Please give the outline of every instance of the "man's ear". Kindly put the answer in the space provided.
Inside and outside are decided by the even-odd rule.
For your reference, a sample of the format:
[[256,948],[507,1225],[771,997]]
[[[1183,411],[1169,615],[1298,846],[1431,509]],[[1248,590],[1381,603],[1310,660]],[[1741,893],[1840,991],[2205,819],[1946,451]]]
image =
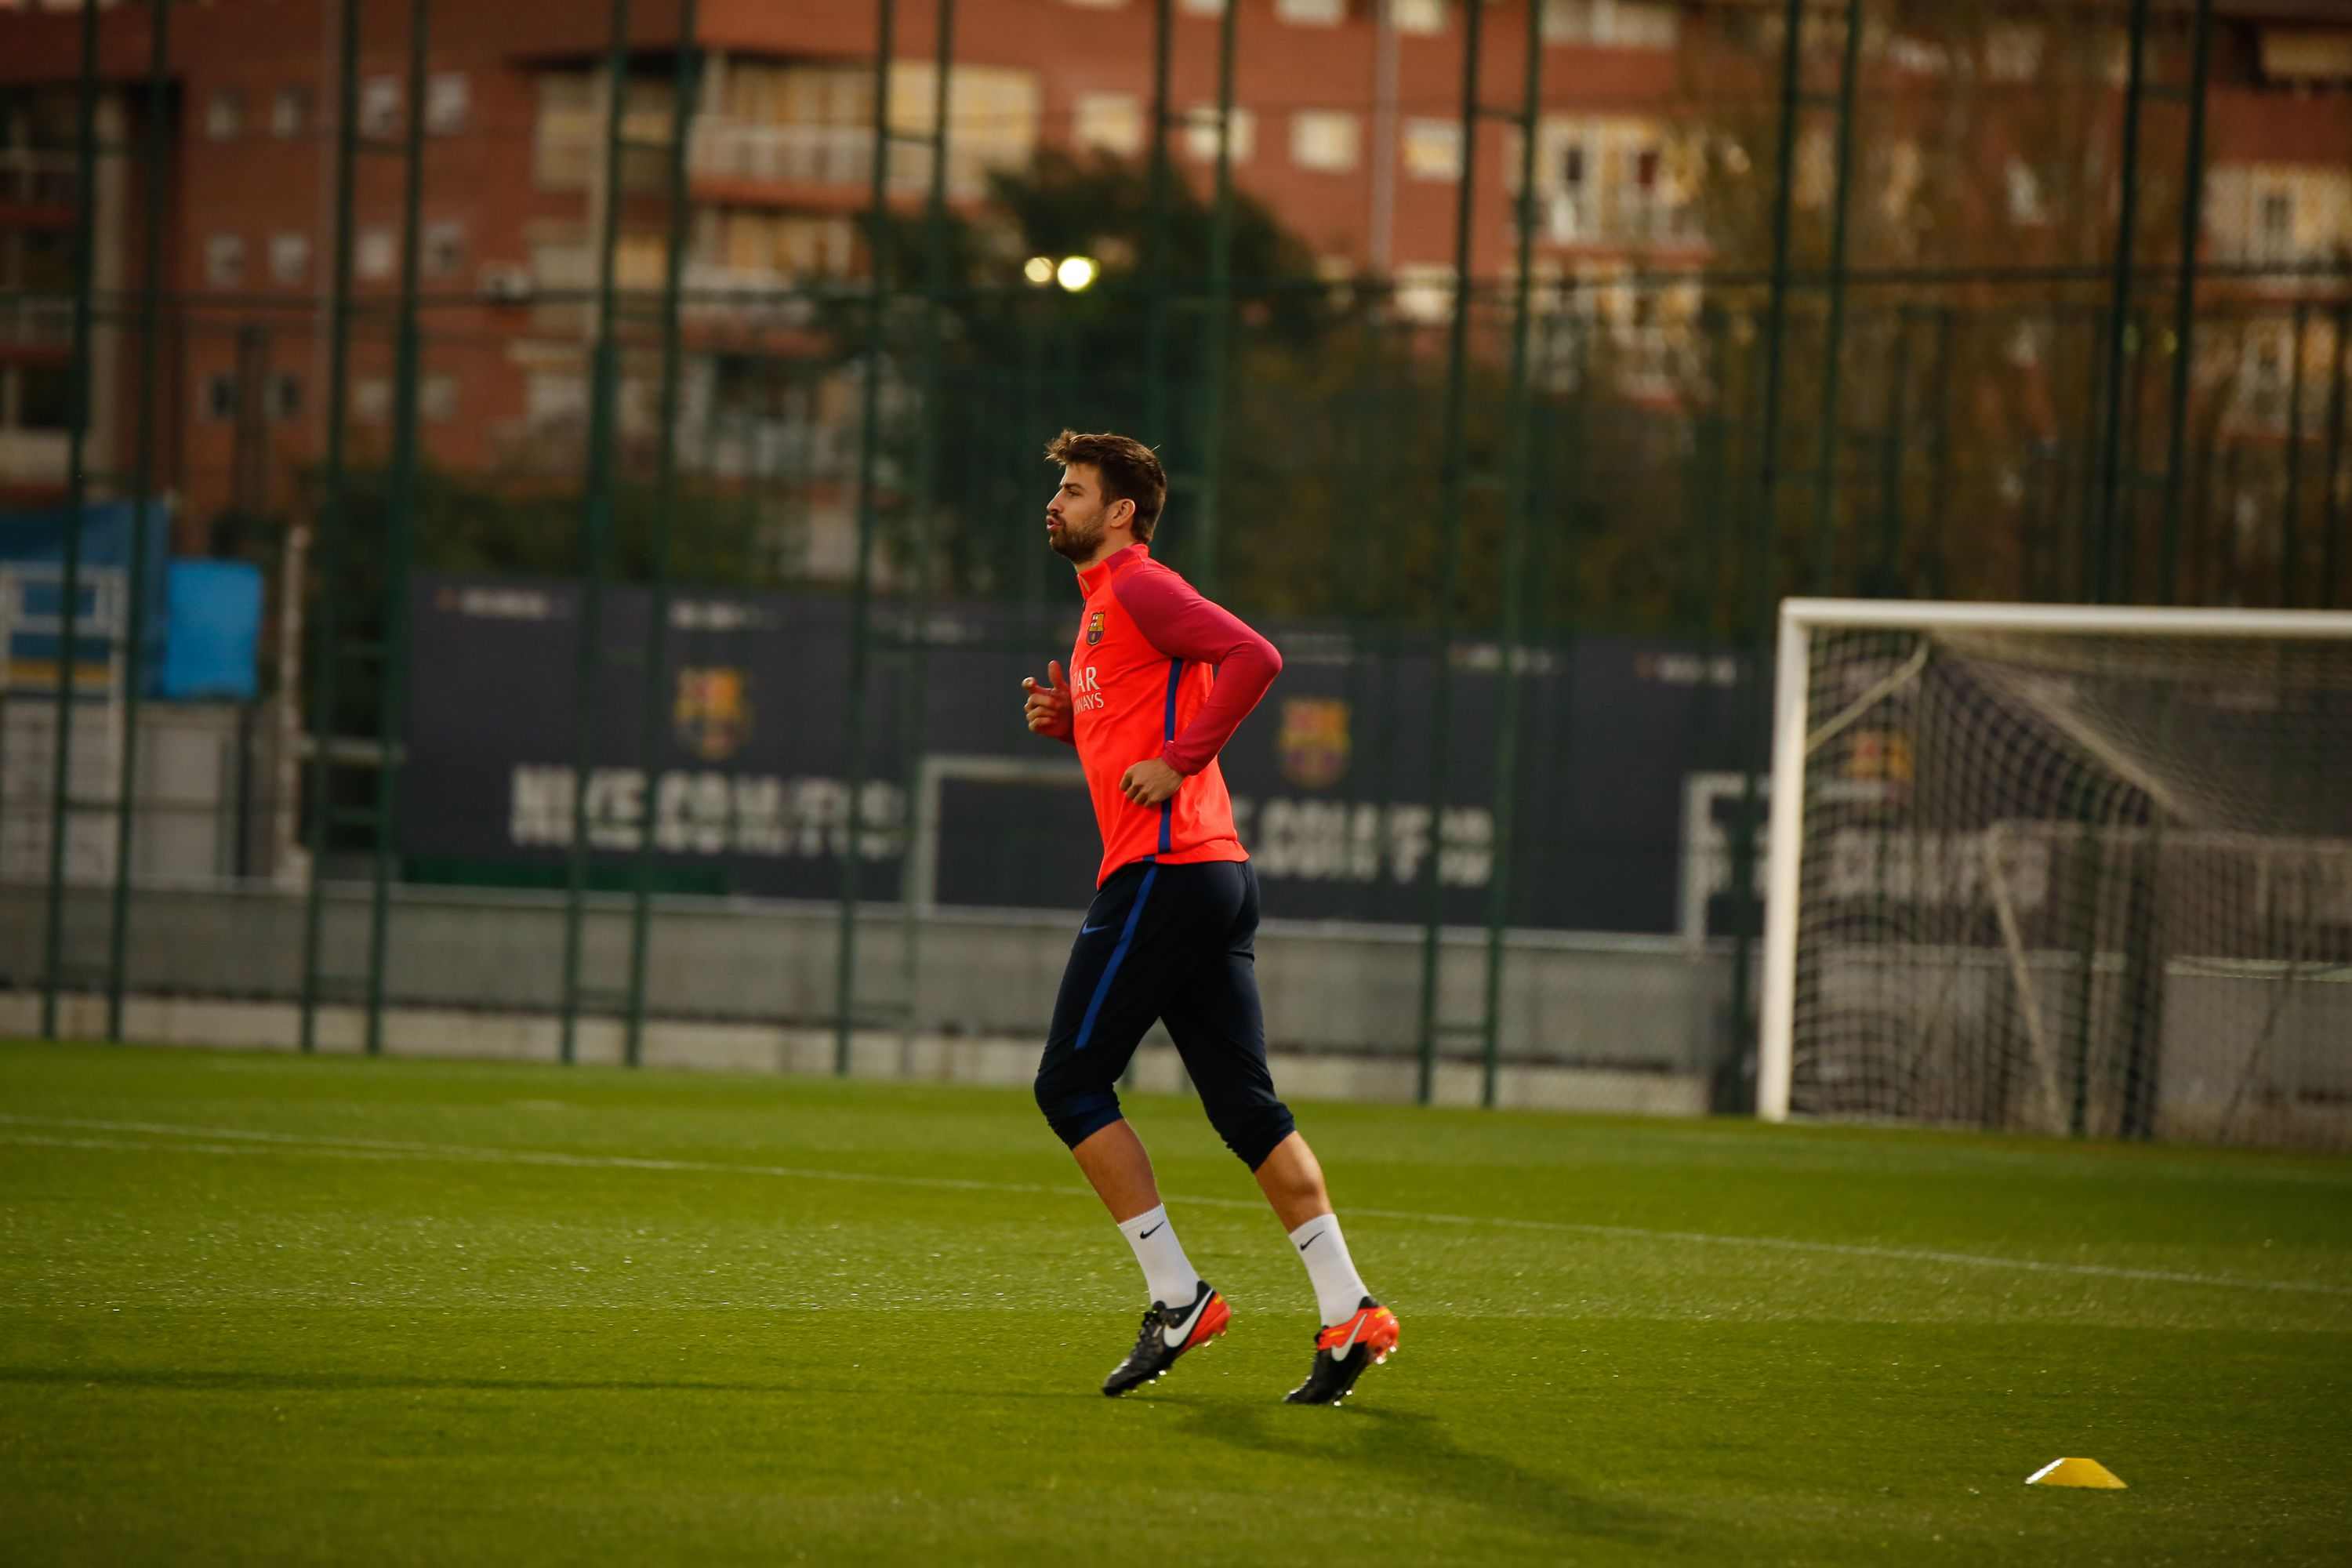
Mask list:
[[[1112,504],[1110,514],[1106,521],[1108,526],[1132,525],[1138,513],[1138,508],[1132,500],[1123,498]],[[1118,513],[1121,508],[1125,509],[1124,517]]]

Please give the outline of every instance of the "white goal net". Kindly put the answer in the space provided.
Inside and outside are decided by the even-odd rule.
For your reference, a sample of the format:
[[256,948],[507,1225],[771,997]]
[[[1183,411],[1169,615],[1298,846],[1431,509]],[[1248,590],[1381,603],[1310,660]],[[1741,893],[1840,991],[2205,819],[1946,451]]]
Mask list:
[[1759,1099],[1763,1114],[1885,1119],[2079,1134],[2352,1146],[2352,615],[1790,601],[1781,609]]

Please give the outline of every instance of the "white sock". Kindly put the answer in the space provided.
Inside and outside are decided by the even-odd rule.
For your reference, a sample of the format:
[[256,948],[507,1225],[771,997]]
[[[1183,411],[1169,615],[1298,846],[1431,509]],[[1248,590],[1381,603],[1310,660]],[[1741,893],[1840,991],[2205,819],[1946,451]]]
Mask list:
[[1362,1300],[1370,1294],[1355,1268],[1335,1215],[1326,1215],[1311,1219],[1289,1233],[1316,1292],[1321,1321],[1328,1327],[1344,1321],[1360,1310]]
[[1163,1205],[1118,1224],[1119,1230],[1128,1240],[1144,1273],[1154,1301],[1176,1308],[1189,1307],[1195,1299],[1201,1280],[1178,1241]]

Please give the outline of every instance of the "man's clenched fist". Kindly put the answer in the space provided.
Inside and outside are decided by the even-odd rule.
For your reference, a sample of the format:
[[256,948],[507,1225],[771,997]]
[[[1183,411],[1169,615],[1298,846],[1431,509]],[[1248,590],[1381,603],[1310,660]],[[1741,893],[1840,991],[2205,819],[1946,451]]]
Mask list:
[[1156,807],[1174,795],[1181,784],[1182,776],[1158,757],[1137,763],[1127,770],[1120,782],[1121,792],[1129,800],[1139,805]]

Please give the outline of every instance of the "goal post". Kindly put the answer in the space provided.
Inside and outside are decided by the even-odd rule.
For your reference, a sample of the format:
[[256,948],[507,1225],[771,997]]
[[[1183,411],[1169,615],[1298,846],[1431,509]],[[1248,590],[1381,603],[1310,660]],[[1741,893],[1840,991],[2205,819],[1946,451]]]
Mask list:
[[1758,1068],[1759,1115],[1872,1118],[2062,1132],[2352,1145],[2352,614],[1793,599],[1782,603],[1777,637]]

